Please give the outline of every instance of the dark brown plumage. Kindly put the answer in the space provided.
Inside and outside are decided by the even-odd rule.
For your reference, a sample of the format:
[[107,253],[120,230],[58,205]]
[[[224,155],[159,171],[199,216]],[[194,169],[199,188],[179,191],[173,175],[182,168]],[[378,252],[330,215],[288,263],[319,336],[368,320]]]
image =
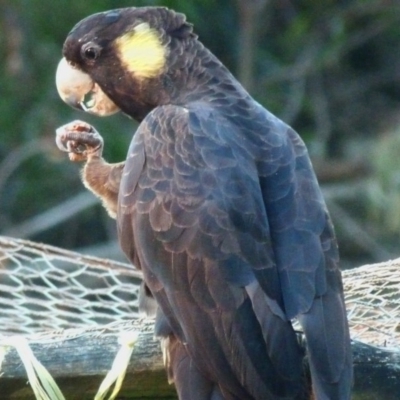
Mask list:
[[[352,376],[352,360],[336,243],[332,225],[304,144],[293,130],[256,103],[220,62],[199,42],[183,15],[163,8],[129,8],[94,15],[80,22],[67,37],[63,50],[66,61],[60,69],[57,80],[60,93],[65,100],[92,113],[106,114],[118,108],[141,123],[132,141],[124,166],[114,167],[101,159],[101,146],[94,150],[91,128],[75,129],[70,125],[59,130],[59,147],[73,153],[82,152],[80,145],[86,145],[84,179],[88,187],[105,200],[106,208],[117,207],[117,221],[122,249],[135,266],[143,270],[145,285],[142,291],[142,306],[148,310],[157,310],[156,333],[162,338],[167,355],[169,376],[175,383],[181,400],[249,399],[309,399],[302,364],[303,356],[290,320],[298,317],[306,337],[315,399],[349,399]],[[93,100],[86,105],[85,94],[78,87],[71,91],[63,78],[67,63],[82,80],[82,88],[91,87]],[[152,297],[157,301],[158,308],[152,304]]]

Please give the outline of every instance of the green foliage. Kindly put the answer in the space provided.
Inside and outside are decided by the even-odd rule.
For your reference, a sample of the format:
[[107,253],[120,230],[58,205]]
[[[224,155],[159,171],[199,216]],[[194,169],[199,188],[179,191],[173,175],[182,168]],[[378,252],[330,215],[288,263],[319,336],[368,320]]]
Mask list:
[[388,241],[392,236],[397,242],[400,236],[400,170],[399,166],[400,144],[400,136],[398,131],[379,137],[373,152],[372,162],[374,173],[368,188],[368,209],[371,219],[384,228],[385,235]]
[[[71,110],[59,100],[54,83],[54,76],[65,36],[78,21],[93,13],[117,7],[163,5],[185,13],[202,41],[238,76],[251,76],[251,81],[243,82],[256,99],[296,128],[307,142],[312,156],[327,159],[332,156],[346,160],[362,156],[370,166],[380,171],[381,166],[370,163],[364,144],[366,136],[373,143],[379,130],[388,130],[397,123],[394,117],[399,107],[400,95],[399,73],[400,67],[399,37],[400,4],[378,0],[329,0],[318,2],[312,0],[288,1],[273,0],[257,1],[263,6],[246,23],[244,3],[248,8],[253,2],[239,3],[243,0],[119,0],[60,0],[53,2],[38,0],[0,1],[0,153],[0,221],[2,232],[55,206],[83,189],[79,181],[78,167],[70,164],[65,154],[59,153],[54,144],[54,132],[57,127],[74,119],[83,119],[94,125],[106,139],[105,156],[109,161],[118,161],[124,158],[136,124],[121,115],[105,119],[96,118]],[[99,210],[83,213],[66,224],[34,237],[63,246],[74,246],[78,243],[105,240],[109,234],[109,227]],[[379,172],[373,179],[383,182],[371,197],[374,204],[385,198],[387,191],[396,193],[392,207],[383,206],[379,213],[366,210],[359,218],[374,226],[373,231],[377,233],[384,220],[400,221],[400,217],[382,216],[384,210],[398,210],[400,187]],[[241,41],[252,30],[254,35],[249,49],[244,49]],[[392,171],[398,169],[397,158],[392,154]],[[251,62],[242,62],[243,54],[250,54]],[[391,229],[398,232],[400,224],[396,222]],[[87,237],[82,233],[88,230],[96,233]],[[389,168],[382,155],[382,165]],[[243,68],[250,68],[250,74],[246,74]],[[358,144],[349,146],[349,139]],[[77,236],[72,241],[71,231]]]

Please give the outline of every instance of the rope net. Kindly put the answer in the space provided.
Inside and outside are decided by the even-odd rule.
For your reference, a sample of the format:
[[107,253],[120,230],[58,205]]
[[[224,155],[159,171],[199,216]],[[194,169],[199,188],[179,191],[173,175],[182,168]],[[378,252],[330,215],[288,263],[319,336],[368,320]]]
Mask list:
[[[61,338],[98,331],[130,330],[132,321],[139,319],[138,306],[138,290],[142,275],[130,265],[109,260],[86,256],[50,246],[12,238],[0,237],[0,338],[17,334],[32,338],[45,337],[49,340],[57,340]],[[385,263],[368,265],[343,272],[344,288],[352,338],[373,345],[400,348],[400,259]]]
[[43,331],[56,331],[68,329],[87,330],[119,321],[138,318],[138,291],[142,275],[131,266],[113,261],[87,256],[50,246],[17,239],[0,237],[0,336],[20,334],[30,336]]

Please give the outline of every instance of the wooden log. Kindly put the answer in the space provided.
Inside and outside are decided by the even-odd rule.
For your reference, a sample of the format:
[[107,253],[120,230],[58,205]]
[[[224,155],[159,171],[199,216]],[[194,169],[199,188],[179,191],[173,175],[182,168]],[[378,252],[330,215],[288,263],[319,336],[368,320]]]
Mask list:
[[400,399],[400,353],[399,349],[390,349],[375,347],[359,342],[353,342],[352,346],[354,361],[354,379],[353,400],[393,400]]
[[[67,400],[75,400],[93,399],[102,381],[109,370],[120,347],[118,329],[114,326],[112,330],[102,329],[79,334],[74,329],[72,339],[68,330],[50,340],[47,334],[45,340],[33,338],[30,342],[30,346],[37,359],[45,366],[55,380]],[[123,325],[123,329],[136,330],[140,333],[134,349],[124,382],[123,388],[118,398],[135,399],[176,399],[176,394],[173,386],[168,384],[163,365],[159,342],[153,336],[153,321],[146,320]],[[0,388],[0,399],[35,399],[30,386],[27,382],[27,375],[16,349],[10,349],[6,355],[1,369]]]
[[[111,330],[93,331],[73,337],[67,331],[51,340],[31,340],[30,346],[36,356],[47,369],[56,381],[67,400],[80,400],[93,399],[102,380],[109,370],[119,349],[118,338],[119,334],[115,328]],[[153,322],[148,320],[133,322],[123,327],[139,331],[139,338],[135,345],[119,399],[156,399],[161,400],[176,399],[176,394],[173,387],[167,383],[159,343],[153,336]],[[400,350],[380,348],[357,342],[353,342],[355,377],[353,400],[398,400],[400,396]],[[0,379],[0,399],[35,399],[32,390],[27,382],[26,372],[16,351],[12,349],[6,354],[2,367],[2,375]]]

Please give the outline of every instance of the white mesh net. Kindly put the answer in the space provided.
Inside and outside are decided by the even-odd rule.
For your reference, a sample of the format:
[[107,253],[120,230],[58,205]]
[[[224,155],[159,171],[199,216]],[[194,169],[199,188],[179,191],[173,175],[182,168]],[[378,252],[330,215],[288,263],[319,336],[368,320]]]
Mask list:
[[[91,257],[49,246],[0,236],[0,337],[17,334],[40,337],[53,335],[54,339],[65,334],[73,332],[81,333],[102,330],[119,330],[130,329],[130,320],[138,318],[138,291],[141,275],[130,265],[102,259]],[[385,263],[363,266],[343,273],[346,301],[352,338],[374,345],[400,348],[400,259]]]
[[17,334],[30,335],[43,331],[54,331],[66,329],[80,329],[84,330],[126,319],[138,318],[138,292],[141,276],[132,266],[118,262],[91,257],[49,246],[22,240],[0,237],[0,336]]
[[344,287],[346,302],[352,338],[370,344],[398,348],[400,351],[400,258],[383,263],[367,265],[343,272]]

